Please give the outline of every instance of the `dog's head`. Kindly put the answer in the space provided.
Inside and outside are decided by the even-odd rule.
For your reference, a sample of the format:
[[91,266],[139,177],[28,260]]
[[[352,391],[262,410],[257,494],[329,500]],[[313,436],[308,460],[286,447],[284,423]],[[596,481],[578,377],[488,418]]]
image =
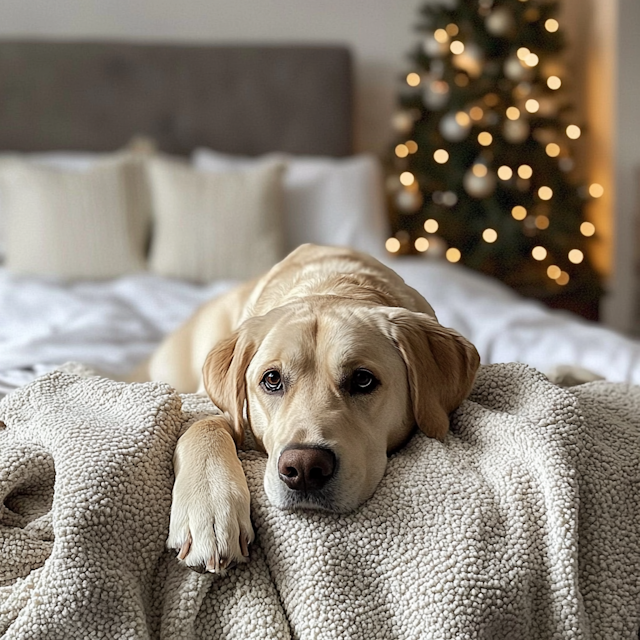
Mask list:
[[405,443],[415,425],[432,438],[443,439],[449,427],[449,415],[469,394],[480,360],[473,346],[455,331],[443,327],[431,316],[394,307],[382,307],[341,299],[316,298],[302,299],[245,321],[236,332],[211,350],[203,369],[204,385],[214,403],[232,416],[238,436],[242,434],[244,409],[255,438],[269,456],[264,486],[271,502],[282,509],[319,508],[342,512],[352,510],[370,497],[384,474],[388,452]]

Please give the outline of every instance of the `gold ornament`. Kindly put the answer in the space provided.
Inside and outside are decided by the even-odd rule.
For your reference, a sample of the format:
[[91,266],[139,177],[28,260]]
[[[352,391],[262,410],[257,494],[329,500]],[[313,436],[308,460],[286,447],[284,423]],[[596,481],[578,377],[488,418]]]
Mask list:
[[488,171],[483,175],[477,175],[478,172],[473,170],[473,167],[466,172],[463,181],[463,185],[468,194],[476,198],[480,199],[488,197],[494,192],[496,185],[496,176],[492,171]]
[[522,118],[517,120],[508,120],[503,123],[503,135],[507,141],[513,144],[518,144],[523,142],[529,137],[530,129],[528,122]]
[[496,37],[506,37],[513,33],[515,26],[514,18],[510,10],[505,7],[498,7],[489,14],[485,20],[485,27],[490,34]]

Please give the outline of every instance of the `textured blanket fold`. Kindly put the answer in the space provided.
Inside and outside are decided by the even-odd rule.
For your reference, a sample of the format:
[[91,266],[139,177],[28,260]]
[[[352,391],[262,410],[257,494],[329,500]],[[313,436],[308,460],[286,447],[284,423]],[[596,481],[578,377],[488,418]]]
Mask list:
[[7,638],[286,638],[401,638],[566,639],[570,638],[637,638],[640,616],[640,388],[598,382],[565,391],[549,383],[540,373],[518,364],[483,367],[472,395],[452,417],[452,430],[443,444],[417,433],[389,462],[387,472],[374,496],[352,515],[279,511],[268,503],[261,483],[266,458],[254,451],[240,452],[252,496],[252,515],[257,536],[248,565],[230,570],[226,576],[199,575],[181,566],[165,548],[171,494],[173,449],[180,433],[199,415],[216,411],[207,400],[193,396],[180,397],[161,384],[130,385],[54,371],[0,402],[0,486],[0,632]]

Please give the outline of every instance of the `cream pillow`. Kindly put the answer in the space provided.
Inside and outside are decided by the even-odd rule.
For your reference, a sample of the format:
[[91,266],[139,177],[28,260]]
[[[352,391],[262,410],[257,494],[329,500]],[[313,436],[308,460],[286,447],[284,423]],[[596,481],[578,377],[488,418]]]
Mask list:
[[282,258],[284,250],[282,218],[282,181],[283,165],[279,162],[265,164],[252,169],[215,173],[195,170],[185,163],[154,157],[147,165],[151,192],[154,223],[150,257],[150,269],[160,275],[187,279],[199,282],[207,282],[222,278],[247,279],[262,273]]
[[349,246],[377,257],[389,256],[384,246],[390,233],[388,215],[383,188],[383,171],[378,159],[370,155],[358,155],[345,158],[337,158],[272,154],[255,157],[237,156],[220,153],[209,149],[201,148],[194,151],[192,158],[193,166],[197,169],[215,172],[253,168],[260,164],[273,161],[276,157],[287,164],[283,180],[285,250],[289,251],[306,242],[327,245]]
[[8,269],[16,273],[59,277],[66,279],[102,279],[114,277],[145,269],[144,257],[149,218],[148,204],[142,187],[139,161],[121,157],[98,163],[84,171],[64,170],[38,165],[24,160],[7,160],[0,163],[0,181],[6,225],[7,242],[5,263]]

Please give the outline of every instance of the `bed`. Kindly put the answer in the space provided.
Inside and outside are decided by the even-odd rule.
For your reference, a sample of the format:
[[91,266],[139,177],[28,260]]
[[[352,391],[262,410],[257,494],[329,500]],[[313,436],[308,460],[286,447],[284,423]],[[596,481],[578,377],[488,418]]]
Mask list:
[[[339,47],[194,47],[111,43],[1,42],[0,49],[0,165],[20,166],[12,187],[0,192],[0,240],[7,241],[1,213],[8,200],[32,221],[25,240],[0,270],[0,382],[4,394],[0,426],[0,481],[6,492],[0,531],[12,558],[1,581],[0,626],[17,638],[82,637],[236,637],[489,638],[588,637],[588,628],[604,630],[616,614],[616,628],[637,631],[637,577],[618,577],[640,565],[633,502],[618,510],[619,486],[636,483],[632,463],[638,436],[628,437],[640,402],[631,385],[640,383],[640,342],[518,296],[502,284],[457,265],[416,257],[393,258],[384,251],[387,229],[380,163],[373,157],[352,155],[352,93],[349,51]],[[260,538],[248,567],[218,580],[186,571],[164,550],[171,485],[171,456],[180,428],[211,407],[203,399],[178,396],[162,386],[145,387],[59,373],[32,380],[70,360],[115,379],[125,376],[203,302],[227,290],[259,263],[304,242],[349,245],[379,257],[429,300],[442,324],[457,329],[478,347],[484,367],[471,400],[455,419],[449,447],[417,435],[391,462],[380,490],[354,518],[275,513],[259,491],[264,459],[251,451],[241,455],[255,501],[252,516]],[[135,166],[154,162],[159,183],[212,180],[216,189],[241,172],[271,172],[282,180],[282,217],[262,229],[252,250],[231,242],[238,271],[196,282],[179,252],[159,258],[139,227],[128,231],[146,252],[141,260],[107,278],[108,254],[96,278],[27,273],[15,268],[26,254],[46,265],[46,255],[57,231],[30,217],[31,190],[47,194],[52,170],[65,173],[70,184],[134,140]],[[620,386],[597,382],[593,392],[564,392],[533,370],[506,362],[525,363],[545,372],[558,365],[581,366]],[[252,233],[262,218],[244,226],[245,207],[233,206],[226,233]],[[588,438],[607,421],[617,428],[572,458],[578,431]],[[103,202],[92,202],[87,219],[74,222],[83,231],[111,216]],[[577,517],[579,500],[601,518],[581,520],[580,585],[578,589]],[[572,477],[594,467],[610,470],[577,490]],[[258,255],[258,246],[276,226],[279,231],[271,254]],[[78,582],[59,581],[55,567],[77,568]],[[169,234],[169,245],[182,246],[180,216]],[[618,546],[624,564],[597,565]],[[77,468],[88,469],[90,484],[74,485]],[[606,599],[617,587],[632,605]],[[84,467],[68,454],[77,445],[85,457]],[[399,505],[398,518],[388,519],[389,505]],[[68,198],[55,214],[69,216]],[[98,245],[81,259],[103,255]],[[51,525],[51,493],[58,510]],[[625,526],[609,525],[623,512]],[[68,517],[65,527],[56,528],[55,518]],[[625,459],[612,453],[622,441]],[[181,254],[197,253],[187,241]],[[362,609],[344,610],[351,600]],[[128,504],[123,514],[110,506]],[[11,425],[32,425],[22,433]],[[621,400],[614,411],[608,398]]]
[[[47,154],[64,167],[117,150],[137,136],[147,136],[161,152],[189,157],[197,148],[214,149],[197,153],[194,160],[215,171],[252,162],[250,158],[276,151],[300,156],[322,156],[330,172],[352,149],[352,93],[349,52],[339,47],[197,47],[100,43],[0,42],[0,153]],[[521,298],[502,285],[462,267],[416,257],[393,259],[385,254],[386,222],[378,166],[368,157],[350,190],[343,185],[325,185],[325,192],[309,196],[327,200],[324,206],[308,214],[305,228],[295,230],[287,249],[302,241],[349,244],[382,257],[431,302],[441,321],[465,334],[479,349],[483,363],[519,361],[547,371],[558,365],[580,365],[612,381],[640,382],[640,344],[566,313],[550,311],[538,303]],[[20,277],[3,268],[0,272],[0,379],[6,392],[61,362],[74,359],[112,375],[122,375],[150,353],[165,333],[173,329],[201,303],[232,285],[228,280],[200,285],[147,273],[126,274],[114,280],[61,282],[47,278]],[[317,219],[319,209],[328,217]]]

